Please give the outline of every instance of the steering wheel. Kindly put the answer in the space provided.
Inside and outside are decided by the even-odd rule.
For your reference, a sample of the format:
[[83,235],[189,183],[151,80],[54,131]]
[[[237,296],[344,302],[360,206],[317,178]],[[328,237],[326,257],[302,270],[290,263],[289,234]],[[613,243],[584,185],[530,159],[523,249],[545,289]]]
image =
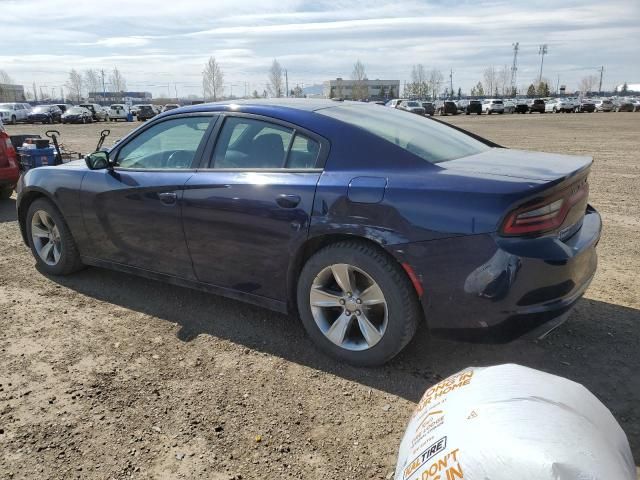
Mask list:
[[191,152],[184,150],[177,150],[170,154],[167,160],[166,164],[166,168],[189,168],[193,160],[193,155]]

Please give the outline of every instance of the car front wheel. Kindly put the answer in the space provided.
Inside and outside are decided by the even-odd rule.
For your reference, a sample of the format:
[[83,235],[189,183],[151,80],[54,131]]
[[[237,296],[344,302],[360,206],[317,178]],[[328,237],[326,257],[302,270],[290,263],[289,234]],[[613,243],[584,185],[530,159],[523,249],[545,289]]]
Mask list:
[[26,219],[27,237],[38,266],[44,273],[55,275],[66,275],[82,268],[82,263],[73,237],[61,214],[51,201],[41,198],[34,201],[29,208]]
[[385,253],[374,246],[354,241],[346,241],[331,245],[314,254],[306,263],[299,277],[297,293],[298,310],[304,327],[315,344],[332,357],[360,366],[371,366],[383,364],[399,353],[414,336],[421,316],[420,306],[415,290],[402,268]]

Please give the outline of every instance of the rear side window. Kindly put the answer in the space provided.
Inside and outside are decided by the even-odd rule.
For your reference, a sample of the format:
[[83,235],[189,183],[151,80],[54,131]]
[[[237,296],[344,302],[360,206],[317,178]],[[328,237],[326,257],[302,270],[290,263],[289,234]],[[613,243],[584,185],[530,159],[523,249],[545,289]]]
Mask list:
[[317,141],[287,127],[260,120],[242,117],[227,117],[225,121],[217,140],[213,155],[213,168],[267,169],[280,168],[305,169],[315,167],[320,147]]
[[481,142],[459,131],[429,119],[406,114],[392,109],[378,109],[373,106],[363,105],[345,105],[317,110],[318,113],[331,117],[364,130],[380,138],[396,145],[431,163],[438,163],[484,152],[490,148]]

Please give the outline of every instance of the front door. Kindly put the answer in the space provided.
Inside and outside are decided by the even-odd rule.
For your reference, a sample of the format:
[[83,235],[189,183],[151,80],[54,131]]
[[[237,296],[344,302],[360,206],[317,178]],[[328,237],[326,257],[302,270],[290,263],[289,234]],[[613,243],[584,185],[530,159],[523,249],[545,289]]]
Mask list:
[[183,220],[187,242],[197,279],[218,286],[282,301],[286,300],[287,269],[293,252],[306,239],[316,186],[322,171],[318,162],[327,147],[323,140],[292,126],[249,116],[226,116],[215,145],[208,168],[199,171],[188,180],[184,192]]
[[212,115],[187,115],[168,118],[154,123],[109,153],[117,164],[114,170],[98,170],[88,172],[82,183],[83,214],[92,252],[99,259],[190,279],[194,278],[193,271],[182,228],[182,211],[184,184],[193,176],[212,122]]

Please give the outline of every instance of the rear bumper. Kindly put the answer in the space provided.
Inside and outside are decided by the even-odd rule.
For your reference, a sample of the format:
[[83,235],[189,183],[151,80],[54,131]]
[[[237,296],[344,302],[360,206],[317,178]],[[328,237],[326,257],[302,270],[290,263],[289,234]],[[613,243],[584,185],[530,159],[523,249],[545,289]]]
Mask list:
[[502,340],[510,340],[535,329],[569,311],[585,292],[595,274],[597,266],[596,246],[601,234],[601,219],[598,213],[589,206],[581,228],[571,237],[564,241],[551,237],[533,239],[500,237],[496,235],[475,235],[411,244],[402,246],[403,261],[409,263],[422,283],[425,294],[421,300],[426,320],[430,329],[446,333],[458,332],[473,335],[486,335]]

